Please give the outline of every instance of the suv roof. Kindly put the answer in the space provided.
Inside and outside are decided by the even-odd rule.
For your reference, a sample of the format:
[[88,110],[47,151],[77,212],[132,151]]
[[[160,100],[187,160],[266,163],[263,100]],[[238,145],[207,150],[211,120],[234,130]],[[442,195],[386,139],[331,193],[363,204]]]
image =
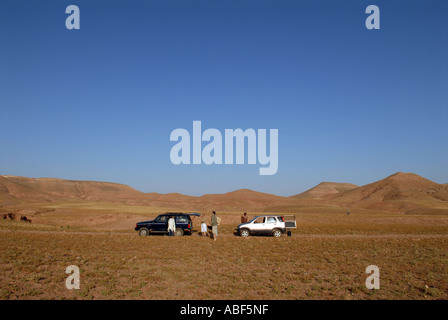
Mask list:
[[182,213],[166,212],[168,213],[160,214],[161,215],[174,215],[172,216],[179,215],[189,215],[200,216],[200,214],[198,213]]
[[278,214],[271,214],[269,215],[258,215],[254,217],[282,217],[282,215]]
[[159,214],[162,215],[186,215],[183,213],[176,213],[166,212],[168,213]]

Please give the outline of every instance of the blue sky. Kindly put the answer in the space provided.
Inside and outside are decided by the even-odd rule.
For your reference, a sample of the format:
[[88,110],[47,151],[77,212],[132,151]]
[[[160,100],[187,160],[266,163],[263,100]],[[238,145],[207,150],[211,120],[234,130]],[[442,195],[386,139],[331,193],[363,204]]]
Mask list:
[[[1,0],[0,8],[0,174],[119,182],[145,192],[177,192],[194,195],[225,192],[245,188],[281,195],[297,194],[323,181],[349,182],[361,185],[378,180],[398,171],[413,172],[440,183],[448,183],[448,3],[444,1],[378,1],[233,0],[63,1]],[[170,160],[170,132],[178,127],[191,131],[193,120],[200,120],[204,129],[279,129],[279,170],[273,177],[258,175],[259,165],[173,165]],[[380,7],[381,30],[367,30],[365,9],[370,3]],[[80,30],[67,30],[65,8],[71,4],[79,6],[81,14]]]

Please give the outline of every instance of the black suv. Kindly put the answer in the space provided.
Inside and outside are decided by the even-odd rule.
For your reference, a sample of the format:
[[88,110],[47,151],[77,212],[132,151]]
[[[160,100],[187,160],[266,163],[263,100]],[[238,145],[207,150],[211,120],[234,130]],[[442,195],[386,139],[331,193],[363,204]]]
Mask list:
[[177,236],[183,236],[185,232],[191,234],[193,227],[191,216],[201,216],[197,213],[166,213],[160,215],[156,218],[154,220],[139,222],[136,224],[135,229],[139,235],[143,236],[147,236],[151,233],[168,233],[168,220],[171,215],[175,220],[176,229],[175,234]]

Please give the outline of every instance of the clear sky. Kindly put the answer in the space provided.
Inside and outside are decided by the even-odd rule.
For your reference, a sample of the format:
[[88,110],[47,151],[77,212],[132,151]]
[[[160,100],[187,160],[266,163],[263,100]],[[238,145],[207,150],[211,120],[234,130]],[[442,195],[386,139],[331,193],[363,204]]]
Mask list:
[[[297,194],[323,181],[346,182],[362,185],[376,181],[398,171],[413,172],[439,183],[448,183],[448,1],[312,0],[127,0],[113,1],[97,0],[43,1],[0,0],[0,174],[124,183],[144,192],[177,192],[194,195],[225,192],[245,188],[281,195]],[[200,120],[204,129],[279,129],[279,165],[277,174],[263,177],[258,174],[259,165],[173,165],[170,160],[170,133],[178,127],[191,131],[193,120]],[[80,30],[67,30],[65,8],[72,3],[80,8]],[[371,4],[380,7],[380,30],[367,30],[365,8]]]

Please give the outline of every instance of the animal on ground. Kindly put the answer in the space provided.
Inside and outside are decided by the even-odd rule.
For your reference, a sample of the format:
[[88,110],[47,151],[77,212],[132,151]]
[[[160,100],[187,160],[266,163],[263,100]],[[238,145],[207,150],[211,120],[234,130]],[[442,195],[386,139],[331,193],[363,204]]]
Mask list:
[[33,220],[29,219],[25,216],[21,216],[20,220],[22,221],[31,223],[32,221]]

